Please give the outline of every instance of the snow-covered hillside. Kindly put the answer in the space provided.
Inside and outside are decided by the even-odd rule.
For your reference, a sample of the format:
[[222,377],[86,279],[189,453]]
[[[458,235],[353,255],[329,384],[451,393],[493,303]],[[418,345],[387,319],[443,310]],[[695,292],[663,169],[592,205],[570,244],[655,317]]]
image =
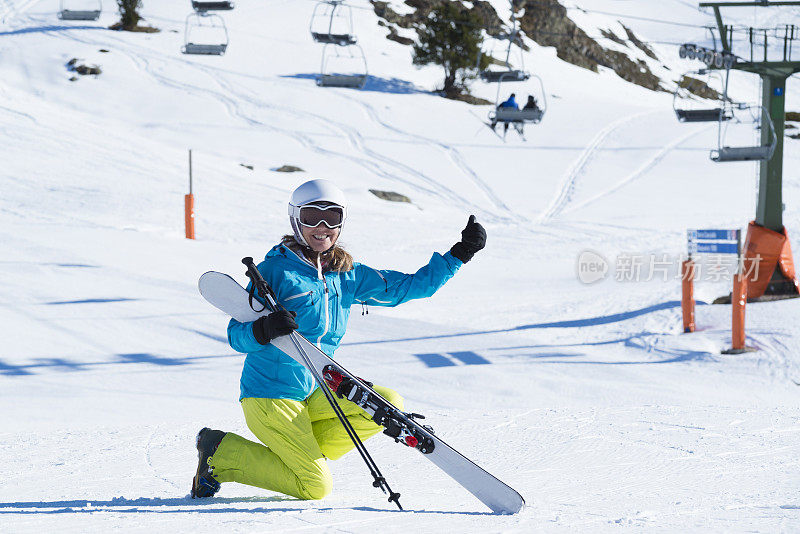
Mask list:
[[[748,342],[760,351],[734,357],[719,354],[730,345],[730,306],[697,305],[698,333],[681,334],[679,281],[673,276],[688,228],[744,228],[755,212],[756,164],[714,164],[707,156],[718,140],[715,124],[680,125],[672,112],[672,94],[647,91],[601,68],[599,74],[558,60],[554,51],[526,40],[525,66],[543,79],[549,108],[542,124],[526,128],[526,142],[510,131],[505,142],[484,125],[490,106],[472,106],[430,94],[443,77],[437,67],[413,68],[410,48],[388,39],[367,1],[352,1],[355,29],[369,65],[370,80],[362,91],[316,87],[322,48],[308,36],[313,0],[242,1],[223,15],[231,38],[227,53],[219,58],[180,54],[189,2],[144,0],[143,16],[161,33],[123,33],[105,29],[119,19],[110,0],[98,22],[61,22],[55,0],[0,1],[0,330],[0,438],[10,471],[0,489],[0,530],[12,532],[199,531],[487,532],[724,531],[800,531],[799,300],[747,305]],[[379,436],[366,443],[407,511],[392,510],[355,454],[333,463],[334,493],[323,501],[302,501],[241,485],[226,484],[216,498],[197,502],[187,497],[196,465],[195,434],[205,425],[250,437],[237,402],[242,361],[225,340],[227,318],[200,298],[195,281],[208,269],[228,272],[243,282],[242,256],[260,257],[287,231],[286,203],[293,188],[311,178],[331,178],[344,189],[351,204],[342,240],[358,260],[372,266],[412,272],[456,241],[471,212],[487,227],[488,246],[431,299],[353,315],[338,356],[344,365],[376,383],[394,387],[450,444],[522,493],[529,505],[516,516],[496,516],[418,454]],[[706,40],[703,28],[660,24],[651,19],[702,25],[714,22],[687,0],[639,1],[591,0],[569,14],[592,37],[623,22],[654,48],[664,77],[702,66],[679,58],[674,43]],[[784,224],[800,250],[800,140],[785,139]],[[586,286],[576,276],[577,258],[590,249],[610,263],[608,279]],[[188,192],[188,150],[192,148],[197,241],[183,239],[183,195]],[[730,290],[729,279],[698,282],[695,295],[705,304]],[[621,257],[643,258],[642,281],[617,281]],[[738,100],[758,99],[758,79],[741,74],[731,84]],[[668,278],[646,281],[648,259],[668,255]],[[101,67],[102,75],[73,77],[66,65],[73,57]],[[775,22],[773,15],[746,9],[729,15],[738,23]],[[370,188],[407,195],[412,204],[385,202],[370,193]],[[798,81],[789,80],[787,110],[800,110]],[[731,138],[753,139],[752,125],[735,125]],[[476,82],[473,93],[494,100],[496,87]],[[275,173],[284,164],[300,166],[305,172]],[[506,1],[493,0],[500,16],[508,17]]]

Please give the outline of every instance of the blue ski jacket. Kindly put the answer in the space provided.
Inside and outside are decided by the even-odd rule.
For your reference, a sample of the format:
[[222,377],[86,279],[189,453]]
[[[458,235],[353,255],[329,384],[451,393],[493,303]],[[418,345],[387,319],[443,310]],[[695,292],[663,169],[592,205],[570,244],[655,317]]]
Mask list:
[[498,107],[505,108],[512,108],[518,110],[519,110],[519,107],[514,97],[510,96],[507,100],[501,103],[500,103]]
[[[272,288],[280,305],[297,313],[298,332],[331,357],[345,333],[351,306],[357,303],[379,306],[395,306],[407,301],[431,296],[455,274],[463,263],[448,252],[443,255],[434,253],[428,263],[412,275],[390,270],[379,270],[354,262],[353,270],[342,272],[322,272],[282,243],[272,248],[257,268]],[[262,345],[257,342],[252,331],[252,322],[241,323],[231,318],[228,328],[228,340],[233,349],[246,355],[240,384],[241,390],[240,398],[282,398],[303,401],[317,388],[314,378],[305,367],[272,345]]]

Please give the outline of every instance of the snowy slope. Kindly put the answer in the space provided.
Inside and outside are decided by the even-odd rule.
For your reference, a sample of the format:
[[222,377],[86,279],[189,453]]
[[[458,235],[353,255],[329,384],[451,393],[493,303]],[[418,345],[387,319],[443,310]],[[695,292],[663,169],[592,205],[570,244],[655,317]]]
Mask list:
[[[180,51],[189,2],[145,0],[143,13],[159,34],[126,34],[104,30],[117,19],[109,0],[98,23],[61,22],[52,0],[0,2],[0,273],[0,323],[6,341],[0,351],[0,438],[11,470],[0,490],[3,531],[236,531],[452,532],[613,531],[800,531],[798,367],[800,301],[748,305],[748,342],[761,350],[740,357],[719,354],[730,342],[730,306],[698,306],[698,333],[681,335],[678,281],[621,282],[614,279],[614,259],[623,254],[679,256],[685,249],[686,227],[744,228],[755,210],[755,164],[714,165],[707,157],[717,140],[714,127],[677,124],[669,94],[648,92],[604,70],[598,74],[559,61],[552,50],[532,44],[524,63],[544,79],[549,107],[544,122],[527,130],[527,143],[510,134],[505,144],[482,124],[489,110],[427,94],[441,80],[438,68],[413,68],[409,48],[388,40],[366,2],[353,2],[357,33],[369,61],[370,80],[364,92],[315,86],[321,50],[308,36],[311,0],[244,2],[224,15],[232,41],[224,57],[183,56]],[[305,502],[240,485],[225,485],[216,498],[198,503],[187,497],[196,462],[193,437],[202,425],[249,435],[236,402],[242,359],[225,341],[227,319],[203,301],[195,289],[198,275],[213,268],[243,279],[240,257],[261,255],[288,230],[284,207],[292,188],[314,176],[339,182],[353,204],[342,240],[359,260],[377,267],[412,271],[453,244],[470,213],[475,213],[490,235],[488,246],[432,299],[353,316],[338,358],[349,368],[400,391],[449,443],[522,493],[529,505],[518,516],[497,517],[418,455],[379,436],[367,444],[408,513],[394,511],[374,488],[359,458],[352,455],[332,464],[335,492],[322,502]],[[712,19],[683,0],[655,2],[591,1],[586,9],[707,25]],[[785,140],[784,221],[790,236],[800,236],[800,141]],[[632,19],[624,21],[645,41],[701,41],[704,31]],[[588,248],[611,261],[611,277],[592,286],[576,277],[576,258]],[[183,196],[187,191],[187,154],[193,148],[198,240],[183,240]],[[104,74],[72,81],[65,65],[73,56],[101,66]],[[574,18],[592,36],[622,17],[588,12]],[[673,74],[701,66],[678,58],[674,45],[653,45]],[[707,302],[731,289],[725,281],[697,283],[698,299]],[[405,193],[413,205],[387,203],[369,194],[369,188]],[[742,98],[757,98],[757,82],[744,76],[735,86]],[[787,110],[800,108],[795,78],[787,95]],[[270,170],[287,163],[306,170],[288,175]],[[494,99],[494,88],[476,83],[474,92]],[[749,140],[754,131],[744,126],[731,134]]]

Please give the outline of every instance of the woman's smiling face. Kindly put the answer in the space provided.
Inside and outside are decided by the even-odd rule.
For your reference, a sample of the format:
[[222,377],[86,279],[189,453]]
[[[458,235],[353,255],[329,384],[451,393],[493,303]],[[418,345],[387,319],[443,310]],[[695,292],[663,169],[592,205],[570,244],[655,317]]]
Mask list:
[[314,252],[323,252],[331,248],[335,243],[340,233],[340,228],[336,228],[332,229],[327,227],[323,222],[316,227],[302,227],[302,236]]

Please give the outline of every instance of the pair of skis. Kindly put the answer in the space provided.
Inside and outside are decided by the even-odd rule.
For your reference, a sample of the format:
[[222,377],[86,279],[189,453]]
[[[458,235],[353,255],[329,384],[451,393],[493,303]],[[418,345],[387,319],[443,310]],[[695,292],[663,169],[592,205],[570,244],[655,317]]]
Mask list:
[[[505,143],[506,141],[506,136],[507,130],[505,127],[502,137],[496,130],[497,123],[493,126],[491,122],[486,122],[473,112],[471,112],[480,122],[488,127],[492,132],[496,136]],[[512,122],[512,126],[517,133],[524,142],[527,142],[524,132],[524,125],[513,123]],[[480,132],[481,129],[477,130],[475,135]]]
[[[430,427],[421,424],[416,420],[424,418],[418,414],[402,412],[373,390],[371,385],[348,371],[297,332],[271,340],[271,344],[309,369],[346,428],[350,425],[334,397],[346,398],[360,406],[379,424],[385,428],[384,432],[399,442],[416,449],[497,514],[514,514],[521,510],[525,501],[516,491],[459,453],[435,435]],[[244,258],[243,262],[248,268],[247,274],[251,280],[253,288],[266,303],[264,310],[253,310],[252,295],[227,274],[212,271],[205,273],[199,280],[200,293],[211,304],[240,322],[251,322],[277,309],[278,305],[271,289],[258,272],[251,258]],[[392,492],[383,476],[351,427],[348,433],[371,472],[375,486],[389,494],[389,501],[400,507],[399,494]]]

